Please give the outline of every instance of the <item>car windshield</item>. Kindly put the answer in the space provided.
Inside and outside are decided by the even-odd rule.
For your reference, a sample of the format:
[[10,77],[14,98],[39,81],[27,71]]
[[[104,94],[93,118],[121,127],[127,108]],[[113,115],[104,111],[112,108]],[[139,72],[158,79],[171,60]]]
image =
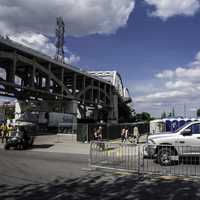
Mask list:
[[177,133],[178,132],[182,129],[186,127],[189,123],[192,123],[190,122],[189,122],[185,124],[177,129],[178,130],[173,131],[173,133]]

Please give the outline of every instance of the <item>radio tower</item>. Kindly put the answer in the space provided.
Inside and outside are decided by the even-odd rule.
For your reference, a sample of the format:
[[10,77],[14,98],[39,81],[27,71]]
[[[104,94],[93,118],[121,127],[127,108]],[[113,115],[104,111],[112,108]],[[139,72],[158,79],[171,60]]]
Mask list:
[[56,60],[61,62],[64,63],[64,53],[65,55],[64,48],[64,41],[65,29],[65,25],[63,20],[62,17],[57,17],[56,19],[57,23],[56,30],[56,43],[55,41],[56,49],[56,54],[55,58]]

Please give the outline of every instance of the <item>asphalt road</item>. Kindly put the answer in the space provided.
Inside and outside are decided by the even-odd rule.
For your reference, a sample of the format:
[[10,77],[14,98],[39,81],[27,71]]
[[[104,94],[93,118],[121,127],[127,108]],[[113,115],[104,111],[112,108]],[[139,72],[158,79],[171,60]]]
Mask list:
[[165,178],[149,176],[144,176],[136,174],[118,173],[107,173],[99,171],[85,171],[84,168],[88,168],[88,156],[84,155],[72,154],[50,153],[27,151],[8,151],[0,150],[0,199],[3,200],[50,200],[60,199],[67,200],[84,199],[91,200],[95,199],[99,200],[102,199],[106,200],[121,199],[155,200],[159,199],[166,200],[184,200],[191,199],[200,200],[200,183],[199,179],[187,179],[172,177]]
[[15,186],[22,184],[33,183],[43,183],[58,179],[74,178],[80,176],[84,174],[83,168],[88,168],[88,156],[86,155],[71,154],[53,153],[26,151],[14,151],[16,150],[6,151],[0,148],[0,185],[3,184]]

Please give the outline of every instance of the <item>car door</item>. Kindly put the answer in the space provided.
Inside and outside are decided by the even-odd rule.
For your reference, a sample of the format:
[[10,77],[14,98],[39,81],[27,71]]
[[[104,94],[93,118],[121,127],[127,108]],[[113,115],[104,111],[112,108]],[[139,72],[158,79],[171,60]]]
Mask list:
[[196,123],[194,124],[193,124],[191,128],[192,130],[192,135],[190,139],[191,151],[190,150],[191,154],[199,154],[200,152],[200,123]]
[[[190,154],[191,150],[191,143],[192,131],[192,127],[188,126],[190,127],[188,127],[182,130],[178,136],[176,142],[175,140],[176,146],[177,151],[178,149],[179,154],[183,155],[186,154]],[[191,134],[185,135],[183,133],[186,129],[189,130],[190,130]]]

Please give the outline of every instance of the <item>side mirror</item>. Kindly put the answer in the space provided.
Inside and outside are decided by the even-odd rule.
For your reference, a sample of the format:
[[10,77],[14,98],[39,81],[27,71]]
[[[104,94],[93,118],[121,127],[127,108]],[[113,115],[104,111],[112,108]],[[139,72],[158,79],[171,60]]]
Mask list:
[[182,133],[183,136],[188,136],[192,135],[192,133],[191,129],[185,129]]

